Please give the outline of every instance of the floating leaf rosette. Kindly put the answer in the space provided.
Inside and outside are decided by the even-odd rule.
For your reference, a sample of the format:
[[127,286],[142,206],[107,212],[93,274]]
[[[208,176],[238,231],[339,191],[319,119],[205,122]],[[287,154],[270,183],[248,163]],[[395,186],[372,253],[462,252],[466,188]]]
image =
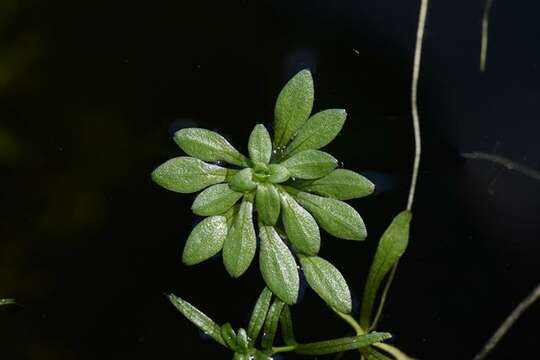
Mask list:
[[[196,225],[186,242],[183,254],[183,262],[188,265],[198,264],[222,251],[225,268],[232,277],[239,277],[248,269],[256,253],[258,233],[260,240],[259,260],[262,275],[269,289],[286,304],[294,304],[297,299],[299,284],[297,258],[304,271],[308,284],[331,306],[340,312],[350,312],[351,304],[348,286],[338,270],[331,264],[318,256],[321,237],[319,227],[335,237],[350,240],[363,240],[367,235],[363,220],[356,210],[342,201],[370,195],[375,187],[369,180],[351,170],[337,169],[338,162],[332,155],[320,150],[334,139],[342,128],[346,118],[346,110],[336,109],[324,110],[311,116],[314,94],[311,72],[304,70],[293,77],[284,87],[277,98],[273,139],[263,124],[256,125],[248,140],[248,157],[240,153],[223,137],[215,132],[199,128],[184,128],[175,133],[174,140],[187,155],[168,160],[152,173],[153,180],[166,189],[181,193],[199,192],[192,206],[193,213],[206,217]],[[333,301],[335,293],[340,295],[340,302]]]

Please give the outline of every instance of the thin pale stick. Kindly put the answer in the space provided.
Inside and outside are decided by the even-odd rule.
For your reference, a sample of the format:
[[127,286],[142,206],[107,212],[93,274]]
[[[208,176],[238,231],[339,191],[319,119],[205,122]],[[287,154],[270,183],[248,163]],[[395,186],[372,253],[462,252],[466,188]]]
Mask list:
[[492,0],[485,0],[484,10],[482,20],[482,33],[481,38],[480,61],[480,72],[484,72],[486,68],[486,63],[488,46],[489,28],[489,21],[490,13],[492,5]]
[[496,155],[486,153],[478,152],[473,152],[469,153],[464,153],[460,154],[465,158],[472,159],[484,160],[492,162],[503,166],[509,170],[514,170],[534,179],[540,180],[540,171],[533,169],[527,167],[514,161],[504,157]]
[[421,152],[421,146],[420,123],[418,111],[418,103],[417,99],[418,95],[418,84],[420,72],[421,61],[423,40],[429,0],[421,0],[415,46],[413,67],[411,91],[411,102],[413,126],[414,130],[415,148],[415,153],[410,186],[406,210],[412,210],[420,162]]
[[474,358],[474,360],[480,360],[486,357],[487,354],[495,347],[514,324],[521,316],[534,302],[540,298],[540,284],[538,284],[534,290],[518,305],[499,327],[494,334],[488,341],[483,348]]

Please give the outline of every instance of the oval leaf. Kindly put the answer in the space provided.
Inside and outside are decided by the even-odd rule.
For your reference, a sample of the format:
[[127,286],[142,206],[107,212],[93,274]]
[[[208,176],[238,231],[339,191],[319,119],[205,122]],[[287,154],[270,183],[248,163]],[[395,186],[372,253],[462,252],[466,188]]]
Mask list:
[[347,200],[364,197],[373,193],[375,187],[373,183],[361,175],[350,170],[342,169],[336,169],[329,174],[321,178],[305,184],[301,186],[302,189],[313,193],[315,193],[340,200]]
[[268,181],[275,184],[280,183],[287,181],[290,177],[290,174],[287,168],[282,165],[278,164],[270,164],[268,168],[269,168],[269,174]]
[[279,194],[277,190],[273,185],[267,183],[263,183],[258,185],[255,200],[256,206],[259,216],[259,221],[266,225],[274,225],[277,221],[279,217],[280,211],[280,198]]
[[368,334],[331,340],[317,342],[305,344],[297,344],[296,353],[306,355],[323,355],[330,354],[352,350],[360,349],[368,346],[391,338],[391,334],[387,333],[373,332]]
[[236,191],[245,192],[253,190],[257,187],[257,183],[253,179],[253,173],[251,168],[245,168],[235,174],[231,179],[229,183],[231,188]]
[[363,220],[353,207],[343,202],[335,199],[318,196],[303,192],[299,192],[296,196],[297,201],[313,215],[321,227],[330,234],[336,237],[349,240],[365,240],[367,233]]
[[316,255],[320,248],[320,234],[318,225],[312,215],[295,201],[289,194],[283,192],[281,198],[283,211],[282,212],[282,219],[288,240],[300,251],[308,255]]
[[275,336],[279,322],[281,312],[285,303],[276,297],[270,308],[267,315],[264,326],[264,330],[263,337],[261,343],[263,349],[267,350],[271,349],[274,342]]
[[233,224],[224,242],[223,251],[223,256],[224,264],[226,269],[232,277],[236,278],[242,275],[248,268],[254,257],[256,249],[256,238],[255,231],[252,219],[252,213],[253,207],[252,202],[244,198],[244,200],[241,204]]
[[180,130],[175,133],[174,138],[175,142],[179,145],[181,149],[189,155],[205,161],[224,161],[228,163],[240,166],[247,166],[247,159],[240,153],[222,136],[215,132],[206,129],[198,128],[186,128]]
[[314,89],[312,76],[309,70],[302,70],[289,80],[278,96],[275,108],[275,126],[274,141],[275,147],[282,147],[287,144],[308,119],[312,109],[314,97]]
[[351,297],[349,288],[342,274],[329,262],[319,257],[313,257],[301,256],[300,261],[307,281],[311,288],[330,306],[336,310],[343,313],[351,313]]
[[250,345],[254,344],[264,324],[265,319],[269,309],[272,297],[272,293],[266,286],[261,293],[256,303],[252,312],[248,327],[247,333],[250,340]]
[[197,159],[189,157],[178,157],[169,160],[155,169],[152,173],[152,179],[159,185],[169,190],[181,193],[190,193],[198,191],[211,185],[223,182],[227,174],[227,169],[215,165],[209,164]]
[[250,157],[253,162],[258,162],[268,164],[272,155],[272,142],[269,134],[266,128],[261,124],[257,124],[253,130],[250,136],[248,145],[248,149]]
[[249,341],[247,334],[245,329],[241,328],[238,331],[236,339],[236,343],[240,352],[245,353],[248,351]]
[[183,263],[187,265],[192,265],[197,264],[206,260],[217,254],[221,250],[228,231],[227,222],[227,218],[223,216],[213,216],[204,219],[195,226],[188,238],[185,245],[182,258]]
[[285,344],[290,345],[295,345],[297,342],[295,338],[292,318],[290,309],[288,305],[285,305],[282,310],[280,317],[280,325],[282,337]]
[[224,346],[226,346],[225,342],[221,335],[221,327],[203,313],[189,303],[171,293],[168,297],[172,304],[189,320],[194,324],[202,331]]
[[367,329],[370,324],[373,307],[378,290],[383,280],[394,265],[404,253],[408,244],[410,222],[413,214],[409,211],[403,211],[397,215],[382,236],[372,263],[366,284],[361,309],[361,326]]
[[346,118],[346,111],[342,109],[332,109],[322,111],[314,115],[302,126],[293,140],[286,148],[282,156],[286,158],[301,151],[313,149],[319,149],[329,144],[338,134],[342,128]]
[[306,150],[294,155],[280,164],[286,167],[293,178],[306,179],[316,179],[326,175],[336,168],[338,162],[334,157],[327,153],[316,150]]
[[226,323],[221,326],[221,335],[225,342],[228,347],[233,350],[237,352],[238,348],[236,341],[236,334],[230,323]]
[[299,287],[299,278],[296,261],[288,248],[283,242],[272,226],[260,226],[261,247],[260,252],[260,267],[262,275],[269,289],[284,302],[290,305],[295,303],[297,299]]
[[228,184],[218,184],[208,188],[203,191],[196,197],[192,206],[192,210],[196,215],[205,216],[209,216],[223,214],[233,206],[244,194],[232,190]]

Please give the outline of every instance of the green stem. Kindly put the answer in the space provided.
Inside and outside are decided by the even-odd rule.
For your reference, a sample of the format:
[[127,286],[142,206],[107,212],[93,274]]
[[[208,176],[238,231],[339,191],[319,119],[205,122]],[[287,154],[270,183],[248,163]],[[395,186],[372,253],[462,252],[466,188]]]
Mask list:
[[394,279],[399,261],[397,261],[392,268],[387,280],[380,299],[377,311],[371,326],[370,325],[369,330],[374,330],[376,327],[380,319],[389,292],[390,286],[392,283]]
[[271,350],[273,354],[278,353],[295,351],[297,346],[295,345],[290,345],[288,346],[274,347],[273,346]]
[[357,335],[361,335],[365,334],[365,332],[360,325],[351,315],[339,312],[339,311],[334,310],[338,316],[339,316],[352,327],[355,331]]

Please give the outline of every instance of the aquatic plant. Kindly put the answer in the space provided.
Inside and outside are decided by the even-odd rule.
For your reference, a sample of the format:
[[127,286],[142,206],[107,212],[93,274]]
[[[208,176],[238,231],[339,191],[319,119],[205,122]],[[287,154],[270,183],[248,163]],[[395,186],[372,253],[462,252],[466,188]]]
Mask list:
[[[265,285],[255,306],[248,326],[235,331],[229,323],[219,325],[183,299],[171,294],[169,298],[176,308],[203,331],[219,343],[233,351],[235,359],[268,358],[276,353],[292,351],[307,355],[320,355],[359,349],[367,359],[380,359],[392,354],[407,358],[399,350],[381,342],[391,337],[389,333],[374,332],[380,310],[372,317],[380,287],[406,249],[411,217],[410,210],[397,215],[381,238],[368,278],[358,321],[351,315],[351,296],[347,282],[336,266],[318,256],[321,238],[319,227],[334,237],[357,241],[365,240],[367,233],[363,220],[356,210],[343,201],[370,195],[375,187],[369,180],[354,171],[338,168],[338,160],[320,149],[328,144],[338,135],[346,119],[346,110],[331,109],[312,114],[314,87],[311,72],[303,70],[290,79],[278,95],[275,108],[273,139],[263,124],[255,125],[248,142],[249,157],[240,153],[225,138],[213,131],[197,128],[182,129],[175,133],[174,140],[187,155],[168,160],[152,173],[153,180],[166,189],[181,193],[200,192],[193,202],[192,212],[205,218],[195,226],[184,247],[183,262],[187,265],[198,264],[221,252],[225,269],[235,279],[246,272],[256,254],[258,232],[260,240],[259,263]],[[296,303],[299,289],[299,267],[309,286],[344,320],[355,329],[356,336],[305,344],[296,342],[290,307]],[[285,342],[285,346],[274,346],[278,326]],[[264,333],[259,346],[257,342],[261,329]]]

